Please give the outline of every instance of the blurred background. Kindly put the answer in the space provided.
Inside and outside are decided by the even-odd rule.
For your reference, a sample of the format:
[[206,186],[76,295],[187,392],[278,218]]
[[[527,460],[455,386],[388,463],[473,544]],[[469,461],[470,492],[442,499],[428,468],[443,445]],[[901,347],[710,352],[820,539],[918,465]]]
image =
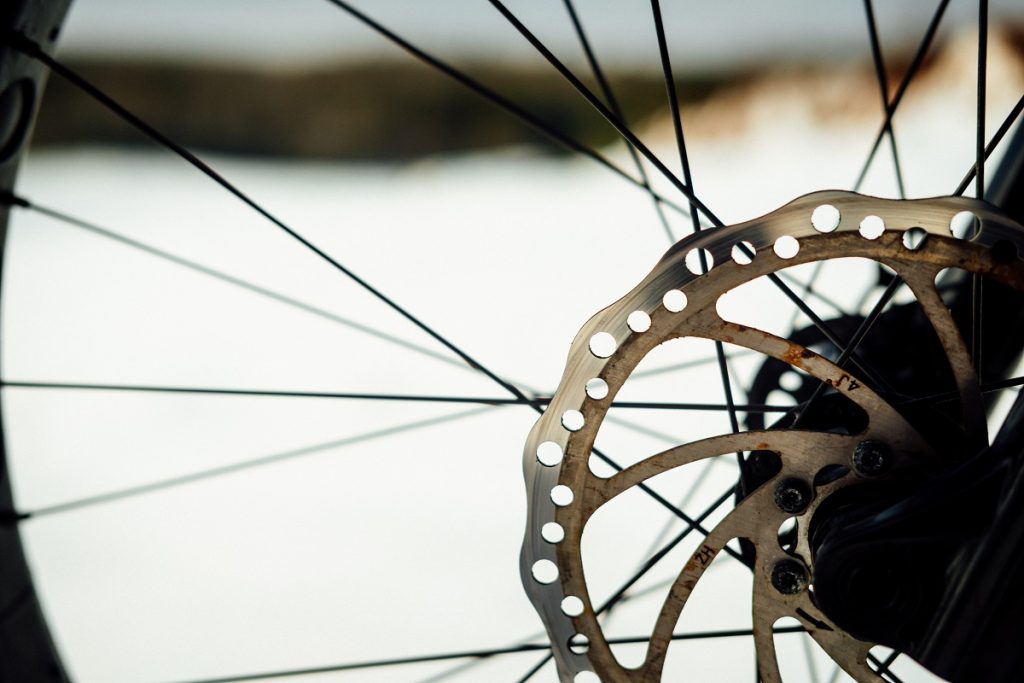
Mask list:
[[[7,387],[2,402],[19,508],[37,513],[23,529],[45,608],[69,670],[77,681],[194,681],[543,642],[543,628],[519,585],[518,556],[525,516],[520,449],[536,415],[522,405]],[[544,396],[557,385],[569,343],[585,319],[629,290],[692,225],[670,210],[664,227],[645,193],[594,162],[558,146],[325,1],[74,0],[57,56],[160,130],[193,150],[291,226],[504,378]],[[4,275],[4,376],[7,381],[508,399],[497,386],[180,160],[153,145],[66,82],[52,77],[18,192],[85,225],[20,211],[11,225]],[[665,3],[665,18],[697,194],[726,222],[749,220],[811,190],[852,188],[871,149],[883,112],[861,3]],[[630,156],[614,132],[488,3],[476,0],[354,2],[388,28],[632,172]],[[949,194],[974,162],[976,4],[954,0],[894,119],[907,197]],[[632,129],[674,170],[678,165],[651,15],[644,3],[576,0],[579,16]],[[674,526],[658,509],[638,500],[600,522],[584,548],[594,595],[611,592]],[[626,461],[730,428],[723,414],[635,412],[610,416],[600,443]],[[310,681],[519,681],[544,654],[529,653],[303,674]],[[993,1],[988,56],[987,131],[995,130],[1024,90],[1024,6]],[[674,347],[644,362],[648,377],[629,389],[637,400],[722,401],[711,345]],[[749,628],[749,577],[726,562],[683,616],[680,631]],[[902,0],[875,7],[890,94],[896,89],[933,14],[932,3]],[[754,673],[752,642],[738,638],[677,646],[668,664],[694,680],[750,680]],[[591,87],[596,87],[563,2],[516,0],[507,6]],[[607,627],[612,636],[642,636],[690,547],[684,545],[646,578]],[[698,510],[736,479],[734,464],[714,462],[664,485],[664,494]],[[797,635],[778,637],[786,681],[835,681],[832,666]],[[859,189],[870,195],[898,197],[891,156],[884,145]],[[818,289],[854,307],[875,273],[861,268],[866,286],[833,276]],[[737,402],[759,363],[733,349]],[[790,322],[791,305],[757,296],[748,309]],[[899,663],[902,680],[930,680],[909,663]],[[684,200],[650,170],[656,189],[681,204]],[[556,680],[550,662],[532,680]],[[643,653],[635,647],[620,650],[624,663]]]

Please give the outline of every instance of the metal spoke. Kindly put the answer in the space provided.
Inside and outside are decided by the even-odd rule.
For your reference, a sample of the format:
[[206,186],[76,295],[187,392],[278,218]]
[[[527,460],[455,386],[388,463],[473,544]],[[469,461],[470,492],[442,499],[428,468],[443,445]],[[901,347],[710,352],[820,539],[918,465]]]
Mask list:
[[972,167],[965,176],[954,192],[954,195],[959,196],[963,194],[974,179],[978,170],[989,157],[994,150],[1001,142],[1018,117],[1024,109],[1024,95],[1022,95],[1003,121],[984,150],[983,156],[981,165],[976,161]]
[[369,335],[434,359],[463,369],[476,370],[461,360],[435,351],[349,319],[267,288],[175,254],[80,218],[16,195],[0,195],[0,204],[12,205],[47,216],[67,225],[78,228],[183,267],[286,305]]
[[[775,284],[783,293],[811,322],[814,327],[819,330],[829,343],[838,349],[846,348],[849,344],[839,338],[827,323],[823,320],[794,292],[781,281],[776,273],[770,273],[766,277]],[[851,355],[850,361],[866,379],[873,381],[877,386],[882,387],[886,386],[884,380],[864,365],[856,355]]]
[[[881,661],[874,655],[869,652],[867,656],[868,660],[876,666],[879,675],[886,674],[895,683],[902,683],[901,679],[888,669],[888,665],[892,662],[884,663]],[[895,653],[898,657],[898,652]]]
[[977,76],[976,151],[975,196],[979,199],[984,199],[985,179],[984,173],[986,89],[988,20],[988,0],[978,0],[979,16],[977,62]]
[[716,226],[720,227],[724,224],[696,197],[691,188],[667,168],[651,151],[608,107],[604,105],[576,75],[566,66],[499,0],[488,0],[493,7],[568,81],[585,100],[593,107],[669,181],[690,201],[691,205],[700,211]]
[[[975,197],[983,201],[985,193],[985,120],[988,22],[988,0],[978,0],[979,16],[977,58],[977,101],[975,179]],[[979,273],[971,273],[971,329],[970,342],[971,356],[978,379],[982,380],[982,343],[983,295],[984,283]]]
[[[750,629],[734,629],[693,634],[674,634],[670,637],[671,641],[743,637],[752,637],[754,632]],[[612,638],[607,640],[609,645],[624,644],[641,644],[649,642],[650,636],[642,637]],[[805,633],[806,631],[801,625],[773,627],[773,634]],[[520,683],[529,679],[545,664],[552,659],[550,652],[532,668],[526,677],[517,679]],[[250,679],[228,679],[226,680],[198,681],[189,683],[231,683],[238,680],[252,680]]]
[[154,141],[176,154],[286,234],[390,308],[476,369],[517,397],[526,398],[519,388],[502,379],[463,350],[339,261],[322,250],[248,195],[192,152],[169,138],[141,119],[94,85],[43,51],[38,45],[19,34],[10,34],[7,38],[12,47],[39,61],[99,102],[109,110]]
[[[7,38],[12,47],[39,61],[89,95],[119,117],[153,140],[176,154],[302,245],[461,358],[470,365],[539,413],[543,412],[543,407],[514,385],[500,377],[420,319],[305,238],[263,207],[190,151],[172,140],[129,111],[111,97],[46,53],[36,44],[19,34],[9,34]],[[685,521],[692,521],[668,501],[645,485],[639,485],[640,489]],[[623,468],[607,455],[595,448],[592,452],[610,466],[620,472]]]
[[[898,402],[894,404],[901,406],[924,402],[940,402],[958,399],[961,396],[957,390],[939,393],[926,396],[913,398]],[[1007,379],[983,384],[979,387],[982,394],[993,393],[993,392],[1017,387],[1024,385],[1024,377],[1015,377]]]
[[631,184],[650,193],[661,203],[684,215],[689,214],[682,206],[664,197],[590,147],[574,139],[520,106],[445,62],[414,45],[344,0],[326,0],[417,59],[464,86],[551,140],[571,151],[581,154],[600,164]]
[[[661,172],[717,227],[723,227],[724,223],[716,216],[652,153],[595,95],[563,64],[498,0],[489,0],[494,7],[581,93],[619,132],[629,142]],[[769,278],[787,297],[791,299],[822,333],[839,348],[843,345],[825,322],[819,317],[775,274],[769,274]],[[326,0],[346,11],[419,57],[430,57],[356,9],[343,0]],[[869,379],[873,376],[870,372],[861,367],[862,374]]]
[[[889,100],[887,74],[883,57],[871,0],[864,0],[864,4],[873,61],[878,82],[883,110],[887,107]],[[892,125],[891,117],[887,116],[884,125],[886,134],[889,140],[894,166],[895,176],[900,199],[906,199],[904,183],[895,135]]]
[[950,0],[940,0],[935,12],[930,21],[923,38],[910,62],[906,72],[891,100],[886,107],[884,122],[877,134],[867,158],[853,187],[854,191],[859,190],[874,159],[884,137],[892,122],[893,117],[910,83],[922,64],[936,34]]
[[553,655],[549,652],[548,654],[536,663],[522,676],[516,680],[516,683],[525,683],[531,679],[547,664],[553,659]]
[[[603,96],[610,109],[618,119],[626,123],[626,117],[597,59],[574,5],[573,0],[563,0],[565,6],[592,73],[600,88]],[[623,142],[640,177],[642,183],[651,195],[653,205],[670,245],[676,240],[658,197],[654,192],[646,169],[637,151],[627,140]]]
[[[841,347],[841,351],[835,363],[838,367],[843,368],[876,321],[881,315],[886,306],[904,282],[898,275],[894,275],[890,283],[880,296],[874,307],[859,325],[848,345]],[[827,385],[823,381],[816,386],[809,399],[803,405],[797,418],[792,427],[796,428],[808,413],[810,408],[824,392]]]
[[634,574],[630,577],[595,611],[595,615],[599,615],[609,610],[623,598],[627,591],[649,572],[652,568],[681,542],[696,528],[697,524],[707,519],[711,514],[736,493],[736,487],[734,486],[728,489],[712,503],[690,524],[645,561]]
[[[683,173],[683,182],[692,189],[693,185],[690,170],[674,77],[664,27],[662,14],[659,0],[651,0],[652,13],[654,21],[661,65],[677,148]],[[699,232],[701,228],[697,216],[696,208],[691,200],[690,212],[693,222],[694,232]],[[706,272],[706,258],[701,263]]]
[[[681,114],[664,26],[660,0],[651,0],[651,5],[667,97],[684,180],[687,186],[693,189],[693,184],[682,124]],[[733,433],[739,432],[739,423],[734,403],[731,381],[723,344],[720,340],[713,340],[724,397],[727,405],[730,424]],[[699,233],[701,229],[696,207],[691,201],[690,210],[694,233]],[[706,253],[701,249],[698,253],[701,273],[706,273],[708,269]],[[743,462],[742,452],[736,452],[737,461],[742,468]]]
[[[687,491],[680,500],[678,507],[685,509],[701,488],[707,478],[715,467],[720,461],[716,458],[710,458],[703,464],[700,472],[689,487]],[[656,552],[668,536],[676,520],[669,518],[650,544],[647,550],[640,556],[649,556]]]
[[375,660],[361,662],[294,669],[211,678],[190,680],[186,683],[231,683],[278,678],[295,677],[337,672],[377,668],[460,659],[485,659],[497,656],[545,650],[551,648],[549,643],[525,643],[506,647],[443,653],[439,654]]
[[246,460],[147,483],[23,511],[8,514],[19,521],[38,518],[165,490],[296,458],[367,442],[396,434],[410,432],[479,415],[493,409],[486,407],[417,421],[405,423],[343,438]]
[[880,665],[878,671],[879,675],[888,673],[891,676],[895,677],[889,670],[890,667],[901,654],[899,650],[893,650],[890,654]]
[[[4,380],[0,382],[0,387],[134,392],[265,397],[281,397],[413,402],[448,403],[463,403],[495,406],[510,405],[548,405],[552,397],[533,397],[529,399],[433,395],[329,392],[225,388],[87,383]],[[624,401],[612,403],[610,407],[630,409],[658,410],[728,411],[729,407],[723,404]],[[750,413],[785,413],[793,408],[788,406],[760,404],[743,404],[735,407],[739,410]]]

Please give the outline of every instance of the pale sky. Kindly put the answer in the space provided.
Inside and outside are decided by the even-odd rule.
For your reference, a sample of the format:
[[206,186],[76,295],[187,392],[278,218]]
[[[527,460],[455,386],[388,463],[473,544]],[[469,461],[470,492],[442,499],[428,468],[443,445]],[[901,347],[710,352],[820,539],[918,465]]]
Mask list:
[[[403,54],[325,0],[83,0],[74,3],[60,49],[74,54],[157,55],[196,60],[221,60],[279,64],[325,59],[390,58]],[[681,71],[749,64],[763,58],[838,57],[869,54],[861,2],[831,2],[826,13],[816,0],[765,2],[729,0],[722,2],[662,3],[677,68]],[[476,59],[533,60],[532,51],[486,0],[441,0],[425,2],[410,0],[354,0],[353,4],[397,32],[441,54]],[[609,0],[577,0],[576,6],[598,52],[613,65],[656,68],[658,63],[648,3]],[[572,61],[580,56],[562,2],[555,0],[509,0],[506,5],[559,54]],[[929,3],[921,0],[890,0],[874,4],[883,44],[891,50],[903,49],[925,29]],[[952,2],[944,21],[948,26],[975,21],[972,3]],[[995,22],[1004,17],[1024,18],[1024,4],[1004,0],[991,3],[990,15]]]

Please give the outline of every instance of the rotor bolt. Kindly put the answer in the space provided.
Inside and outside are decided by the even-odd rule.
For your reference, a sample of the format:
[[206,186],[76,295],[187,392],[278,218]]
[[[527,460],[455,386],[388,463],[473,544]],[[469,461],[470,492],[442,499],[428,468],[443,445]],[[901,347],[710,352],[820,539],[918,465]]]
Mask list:
[[803,512],[810,502],[812,494],[810,488],[806,482],[797,478],[787,478],[778,483],[774,492],[774,502],[779,509],[789,514],[797,514]]
[[783,559],[776,563],[772,570],[771,577],[771,584],[778,592],[787,595],[795,595],[805,590],[809,584],[807,571],[801,562],[791,559]]
[[859,443],[855,448],[852,460],[855,469],[859,474],[872,477],[884,474],[892,466],[892,455],[887,445],[879,441],[866,440]]

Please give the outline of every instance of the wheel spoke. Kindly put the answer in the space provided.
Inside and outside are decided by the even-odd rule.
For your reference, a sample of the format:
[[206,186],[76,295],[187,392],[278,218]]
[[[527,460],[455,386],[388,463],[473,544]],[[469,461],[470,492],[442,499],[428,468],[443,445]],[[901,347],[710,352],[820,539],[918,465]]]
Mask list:
[[[664,27],[662,14],[659,0],[651,0],[652,13],[655,27],[663,76],[678,153],[683,174],[683,182],[693,190],[693,186],[683,130],[678,98]],[[696,208],[691,201],[690,209],[694,232],[699,232],[701,227],[697,217]],[[702,265],[706,273],[707,268],[706,259],[701,253]]]
[[978,0],[979,13],[977,59],[976,146],[975,181],[976,197],[984,200],[985,180],[984,170],[985,150],[985,127],[987,52],[988,22],[988,0]]
[[966,190],[974,179],[978,169],[988,158],[994,150],[1001,142],[1018,117],[1024,109],[1024,95],[1022,95],[1006,117],[989,142],[984,151],[981,165],[976,161],[956,189],[953,194],[960,197]]
[[553,658],[553,655],[549,652],[546,656],[541,659],[535,664],[520,678],[516,679],[516,683],[525,683],[531,679]]
[[[0,387],[44,389],[54,389],[185,394],[263,397],[313,398],[380,401],[448,403],[463,403],[495,406],[510,405],[548,405],[551,397],[533,397],[529,399],[486,397],[402,394],[358,393],[202,387],[89,383],[0,380]],[[730,408],[723,404],[650,402],[626,401],[611,403],[611,407],[630,409],[657,410],[726,411]],[[751,413],[783,413],[792,410],[791,406],[759,404],[737,405],[740,411]]]
[[19,34],[7,36],[12,46],[25,54],[38,60],[99,102],[109,110],[151,139],[180,157],[326,263],[355,283],[479,371],[517,397],[527,399],[519,388],[502,379],[444,336],[336,259],[328,254],[268,210],[189,150],[174,141],[141,119],[94,85],[46,53],[36,44]]
[[[674,76],[664,26],[663,17],[659,0],[651,0],[651,5],[664,81],[684,182],[693,190],[693,185]],[[731,429],[733,433],[739,432],[739,423],[735,407],[729,369],[725,356],[723,342],[714,339],[714,345],[724,397],[726,402]],[[701,232],[696,206],[691,202],[690,210],[694,233]],[[707,256],[701,249],[698,253],[701,272],[705,274],[708,270]],[[736,452],[737,461],[742,468],[743,462],[742,452]]]
[[853,187],[854,192],[859,190],[875,157],[887,130],[891,127],[892,119],[912,80],[921,66],[941,23],[942,19],[950,0],[940,0],[923,37],[892,99],[886,106],[884,122],[877,134],[867,158]]
[[695,195],[689,185],[680,180],[652,151],[606,106],[602,103],[578,77],[566,66],[499,0],[488,0],[493,7],[566,79],[589,104],[593,107],[642,155],[702,213],[717,227],[725,225]]
[[[850,344],[841,339],[827,323],[819,317],[807,303],[781,281],[777,273],[770,273],[765,276],[778,287],[782,292],[811,322],[814,327],[837,349],[844,349]],[[881,377],[867,367],[855,353],[850,357],[850,361],[866,379],[870,380],[880,387],[885,387],[886,383]]]
[[515,103],[450,65],[416,46],[343,0],[326,0],[414,57],[484,98],[551,140],[571,151],[581,154],[595,161],[633,185],[650,193],[662,204],[670,207],[684,215],[690,215],[683,207],[659,194],[596,151],[571,137]]
[[404,423],[340,439],[276,453],[147,483],[14,513],[18,520],[27,520],[85,508],[169,489],[326,451],[364,443],[400,433],[406,433],[483,414],[493,409],[485,407],[423,420]]
[[[619,120],[626,124],[626,117],[598,61],[576,10],[573,0],[564,0],[564,4],[591,71],[600,88],[607,105]],[[674,244],[676,240],[663,209],[659,198],[654,192],[646,169],[636,149],[624,139],[624,144],[639,175],[642,183],[651,195],[653,205],[668,240],[670,244]]]
[[189,680],[187,683],[235,683],[276,678],[296,677],[364,669],[370,669],[460,659],[474,659],[479,660],[506,655],[533,652],[549,649],[550,645],[546,643],[524,643],[507,647],[450,652],[438,654],[374,660],[341,664],[244,674],[222,677]]
[[[903,280],[898,276],[894,276],[890,283],[880,296],[872,310],[861,322],[847,346],[842,347],[839,355],[835,362],[842,369],[856,351],[858,347],[902,284]],[[793,426],[794,429],[799,425],[804,416],[808,414],[813,404],[820,398],[827,386],[825,382],[821,382],[816,387],[809,399],[803,406]]]
[[[936,403],[958,399],[960,395],[959,391],[955,390],[894,402],[894,404],[900,406],[931,402]],[[986,394],[1007,389],[1019,387],[1024,385],[1024,376],[981,384],[980,387],[980,393]]]
[[[647,574],[652,568],[690,534],[693,530],[697,528],[697,524],[689,524],[673,538],[642,563],[638,569],[595,611],[595,615],[599,615],[610,610],[626,596],[628,590]],[[736,494],[736,486],[729,488],[705,509],[694,521],[699,524],[704,521],[716,510]]]
[[[864,4],[873,62],[879,87],[883,111],[887,107],[889,100],[887,74],[883,57],[873,9],[872,0],[864,0]],[[885,133],[889,140],[894,166],[894,170],[899,196],[902,200],[906,198],[903,175],[899,157],[895,134],[892,125],[891,117],[887,116],[884,125]]]
[[83,219],[34,202],[20,196],[0,197],[0,203],[11,205],[26,209],[54,219],[66,225],[75,227],[169,262],[308,313],[448,364],[475,372],[476,370],[461,360],[435,351],[368,326],[251,282],[132,238]]
[[[111,97],[46,53],[36,44],[18,34],[7,36],[12,46],[29,56],[37,59],[98,101],[108,109],[158,143],[172,151],[302,245],[461,358],[470,365],[516,397],[527,403],[538,413],[543,412],[543,407],[528,397],[518,387],[503,379],[469,355],[459,347],[375,287],[316,246],[263,207],[190,151],[169,138],[126,109]],[[685,521],[691,521],[686,515],[657,493],[644,486],[641,488],[657,501]],[[618,471],[622,469],[615,461],[601,451],[594,449],[594,454]]]
[[[977,58],[977,101],[975,179],[975,195],[978,200],[985,200],[985,127],[988,15],[988,0],[978,0],[979,16]],[[971,327],[970,342],[971,356],[978,378],[982,377],[982,360],[983,281],[979,273],[971,273]]]
[[[672,634],[667,640],[671,641],[692,640],[703,640],[740,637],[753,637],[754,633],[752,629],[732,629],[726,630],[695,633]],[[641,637],[612,638],[605,640],[609,645],[626,644],[642,644],[651,642],[650,636]],[[805,633],[805,629],[801,626],[784,626],[772,628],[772,634],[782,634]],[[550,652],[532,668],[524,678],[516,679],[520,682],[528,680],[544,665],[552,659]],[[229,679],[222,681],[217,680],[209,681],[197,681],[189,683],[230,683],[237,680],[252,680],[250,679]]]
[[888,665],[892,662],[885,663],[881,661],[870,652],[867,656],[868,660],[878,668],[877,673],[880,675],[885,674],[895,683],[903,683],[900,678],[896,676],[893,672],[888,669]]
[[879,675],[883,675],[887,674],[893,677],[893,675],[889,670],[890,667],[901,654],[899,650],[893,650],[888,657],[879,664],[878,673]]

